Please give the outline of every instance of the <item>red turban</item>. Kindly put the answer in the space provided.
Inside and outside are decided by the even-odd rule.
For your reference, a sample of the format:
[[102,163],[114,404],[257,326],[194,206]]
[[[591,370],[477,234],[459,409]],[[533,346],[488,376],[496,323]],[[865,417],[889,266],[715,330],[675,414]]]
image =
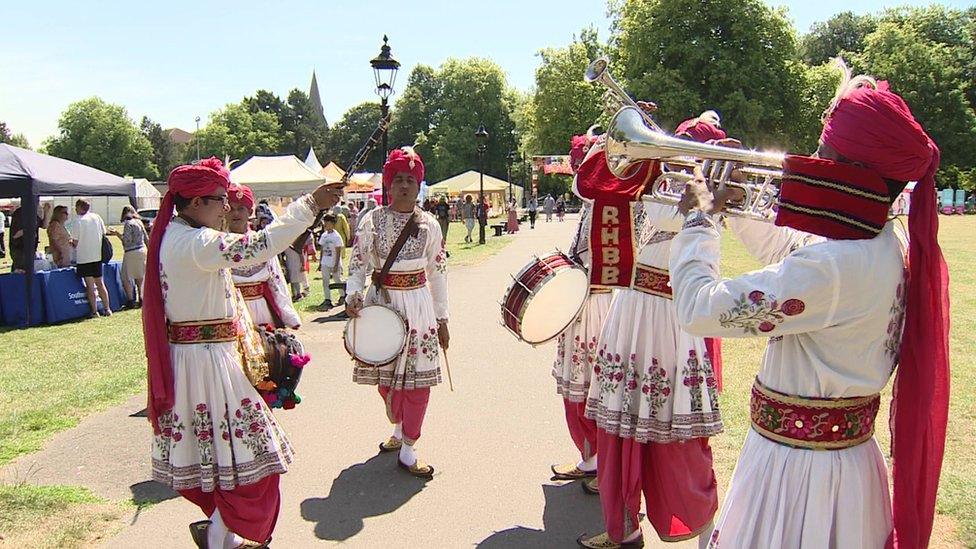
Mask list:
[[159,416],[173,407],[174,401],[173,374],[170,358],[169,345],[160,278],[159,251],[164,233],[174,213],[173,196],[178,195],[184,198],[191,198],[210,195],[220,188],[229,188],[229,172],[217,158],[211,157],[196,164],[179,166],[172,171],[167,181],[168,190],[162,201],[153,225],[147,256],[142,313],[145,345],[148,365],[148,415],[155,431],[159,432]]
[[930,539],[946,435],[949,387],[949,353],[948,342],[949,314],[947,266],[937,240],[938,222],[935,200],[935,174],[940,164],[940,151],[915,119],[903,99],[890,91],[886,82],[879,82],[876,90],[868,85],[854,89],[841,97],[825,122],[821,140],[847,159],[873,170],[882,177],[903,182],[916,180],[909,216],[909,273],[906,312],[892,406],[893,496],[894,531],[888,546],[925,547]]
[[241,204],[245,206],[250,210],[253,210],[255,203],[253,192],[248,186],[231,183],[228,189],[228,199],[230,204]]
[[705,111],[701,116],[686,120],[679,124],[675,131],[675,136],[680,137],[685,136],[695,141],[703,143],[712,140],[717,140],[727,138],[726,132],[720,128],[718,114],[713,111]]
[[383,183],[384,189],[388,189],[392,183],[395,176],[399,173],[408,173],[416,179],[419,185],[424,180],[425,170],[424,164],[420,155],[416,153],[412,147],[403,147],[391,151],[383,168]]

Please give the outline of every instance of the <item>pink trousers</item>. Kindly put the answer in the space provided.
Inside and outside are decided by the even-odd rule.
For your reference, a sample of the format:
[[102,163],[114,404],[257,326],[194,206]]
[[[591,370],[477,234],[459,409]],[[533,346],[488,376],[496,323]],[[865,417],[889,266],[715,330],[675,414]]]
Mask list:
[[270,539],[278,517],[280,506],[279,475],[273,474],[255,483],[236,487],[232,490],[222,490],[218,488],[211,492],[205,492],[198,488],[178,490],[182,496],[199,507],[209,517],[214,514],[215,509],[219,510],[222,520],[230,531],[248,540],[264,542]]
[[643,444],[598,430],[599,460],[598,474],[601,504],[609,537],[618,544],[639,528],[638,513],[641,507],[641,492],[645,499],[647,518],[663,541],[680,541],[698,536],[711,521],[718,508],[717,485],[712,466],[712,453],[706,438],[664,444],[652,443]]
[[421,430],[430,395],[430,387],[426,388],[410,390],[394,390],[388,387],[379,386],[379,393],[384,400],[388,418],[393,423],[402,423],[403,441],[411,446],[421,437]]
[[584,414],[586,405],[586,402],[572,402],[564,398],[563,400],[567,425],[572,439],[579,451],[584,461],[597,454],[597,433],[598,429],[594,420],[586,418]]

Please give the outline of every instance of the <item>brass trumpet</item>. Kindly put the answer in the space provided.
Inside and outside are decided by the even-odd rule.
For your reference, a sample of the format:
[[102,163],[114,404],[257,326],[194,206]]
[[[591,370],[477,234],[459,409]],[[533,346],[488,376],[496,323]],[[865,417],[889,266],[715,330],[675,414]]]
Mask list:
[[623,107],[633,107],[639,112],[644,123],[656,131],[663,133],[663,129],[646,113],[636,103],[617,83],[609,73],[609,57],[601,56],[589,64],[584,75],[585,81],[592,83],[596,82],[608,88],[603,97],[608,112],[616,112]]
[[[694,168],[700,167],[710,188],[724,186],[740,189],[744,195],[743,200],[726,205],[725,212],[730,215],[770,222],[774,216],[773,207],[777,201],[782,174],[783,153],[757,151],[705,144],[673,137],[651,129],[645,124],[643,111],[637,107],[625,106],[614,115],[609,124],[605,148],[608,167],[617,177],[625,178],[630,175],[635,164],[651,160],[662,161],[666,170],[655,180],[646,199],[656,202],[674,205],[679,203],[686,183],[693,179]],[[737,177],[733,181],[733,170]]]

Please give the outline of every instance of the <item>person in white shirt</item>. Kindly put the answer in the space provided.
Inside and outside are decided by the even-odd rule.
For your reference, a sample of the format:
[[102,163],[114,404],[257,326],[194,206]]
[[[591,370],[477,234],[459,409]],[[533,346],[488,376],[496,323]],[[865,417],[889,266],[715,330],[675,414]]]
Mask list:
[[95,318],[99,316],[95,291],[103,303],[105,316],[111,316],[112,312],[110,306],[109,296],[102,277],[102,243],[107,231],[103,221],[99,215],[89,211],[91,206],[87,200],[79,199],[75,205],[77,217],[73,224],[72,234],[74,238],[72,242],[76,249],[77,274],[83,279],[91,312],[88,318]]
[[[321,249],[321,259],[320,268],[322,273],[324,300],[319,308],[326,309],[331,309],[333,305],[331,300],[332,292],[330,288],[330,282],[342,285],[342,255],[344,244],[342,237],[335,229],[336,219],[335,215],[325,215],[323,219],[324,231],[320,237],[318,242]],[[339,287],[339,296],[338,305],[342,306],[345,302],[345,285]]]

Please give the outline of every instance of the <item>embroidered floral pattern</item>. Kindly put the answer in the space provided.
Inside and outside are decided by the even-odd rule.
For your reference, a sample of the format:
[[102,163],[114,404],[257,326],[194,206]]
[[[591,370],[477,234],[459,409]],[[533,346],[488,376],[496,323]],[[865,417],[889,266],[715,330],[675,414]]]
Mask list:
[[440,251],[437,254],[434,259],[434,263],[436,272],[443,274],[447,274],[447,260],[446,251],[442,244]]
[[160,459],[168,462],[172,446],[179,443],[183,438],[183,432],[185,428],[178,414],[168,411],[158,416],[158,421],[160,429],[160,434],[154,435],[154,443],[160,455]]
[[702,387],[705,383],[705,379],[695,350],[689,350],[689,357],[686,364],[682,370],[683,381],[684,386],[688,387],[690,398],[692,412],[701,412],[703,409],[703,396]]
[[431,361],[436,360],[439,350],[439,342],[436,328],[431,327],[421,338],[420,345],[421,351],[424,357]]
[[213,465],[214,441],[214,435],[213,424],[209,410],[205,403],[198,403],[195,408],[195,413],[193,419],[193,426],[194,434],[197,439],[200,455],[201,465]]
[[265,290],[267,283],[265,282],[260,282],[256,283],[251,283],[237,284],[236,286],[245,300],[250,300],[263,299]]
[[667,371],[659,366],[659,362],[656,358],[652,358],[651,365],[648,367],[641,390],[645,398],[648,402],[653,415],[656,415],[668,401],[672,393],[672,388],[669,380]]
[[800,315],[805,309],[805,303],[798,299],[789,299],[781,303],[772,295],[766,295],[763,291],[755,290],[747,294],[743,294],[736,301],[732,309],[721,314],[719,320],[721,326],[726,328],[733,327],[742,328],[744,332],[754,335],[770,332],[788,316]]
[[262,251],[268,248],[267,233],[264,231],[251,232],[241,235],[226,233],[222,236],[218,248],[223,259],[236,263],[255,257]]
[[384,288],[399,290],[408,290],[417,289],[423,287],[427,281],[426,272],[422,270],[417,271],[391,272],[387,274],[383,281]]
[[901,339],[904,326],[907,292],[907,287],[905,278],[903,277],[896,290],[896,297],[892,304],[889,312],[890,316],[887,331],[887,337],[885,341],[885,346],[886,354],[892,362],[892,370],[898,363],[899,359]]
[[168,328],[170,342],[183,344],[225,342],[236,340],[242,331],[236,318],[228,321],[195,324],[191,323],[171,324]]
[[249,398],[244,398],[234,415],[233,426],[233,436],[244,443],[255,456],[259,456],[270,451],[270,436],[265,427],[261,402],[253,401]]
[[[407,222],[411,214],[399,213],[384,207],[376,209],[371,216],[374,224],[374,245],[380,257],[386,258],[389,254],[400,233]],[[409,237],[397,256],[398,260],[420,259],[424,254],[428,235],[427,223],[431,221],[429,216],[422,213],[419,222],[419,235]]]
[[635,271],[633,288],[639,291],[653,295],[670,299],[672,298],[672,290],[670,286],[669,274],[667,270],[637,263]]
[[616,393],[625,376],[623,363],[619,354],[610,354],[605,348],[601,348],[599,352],[594,370],[594,375],[598,376],[601,390],[601,395]]

